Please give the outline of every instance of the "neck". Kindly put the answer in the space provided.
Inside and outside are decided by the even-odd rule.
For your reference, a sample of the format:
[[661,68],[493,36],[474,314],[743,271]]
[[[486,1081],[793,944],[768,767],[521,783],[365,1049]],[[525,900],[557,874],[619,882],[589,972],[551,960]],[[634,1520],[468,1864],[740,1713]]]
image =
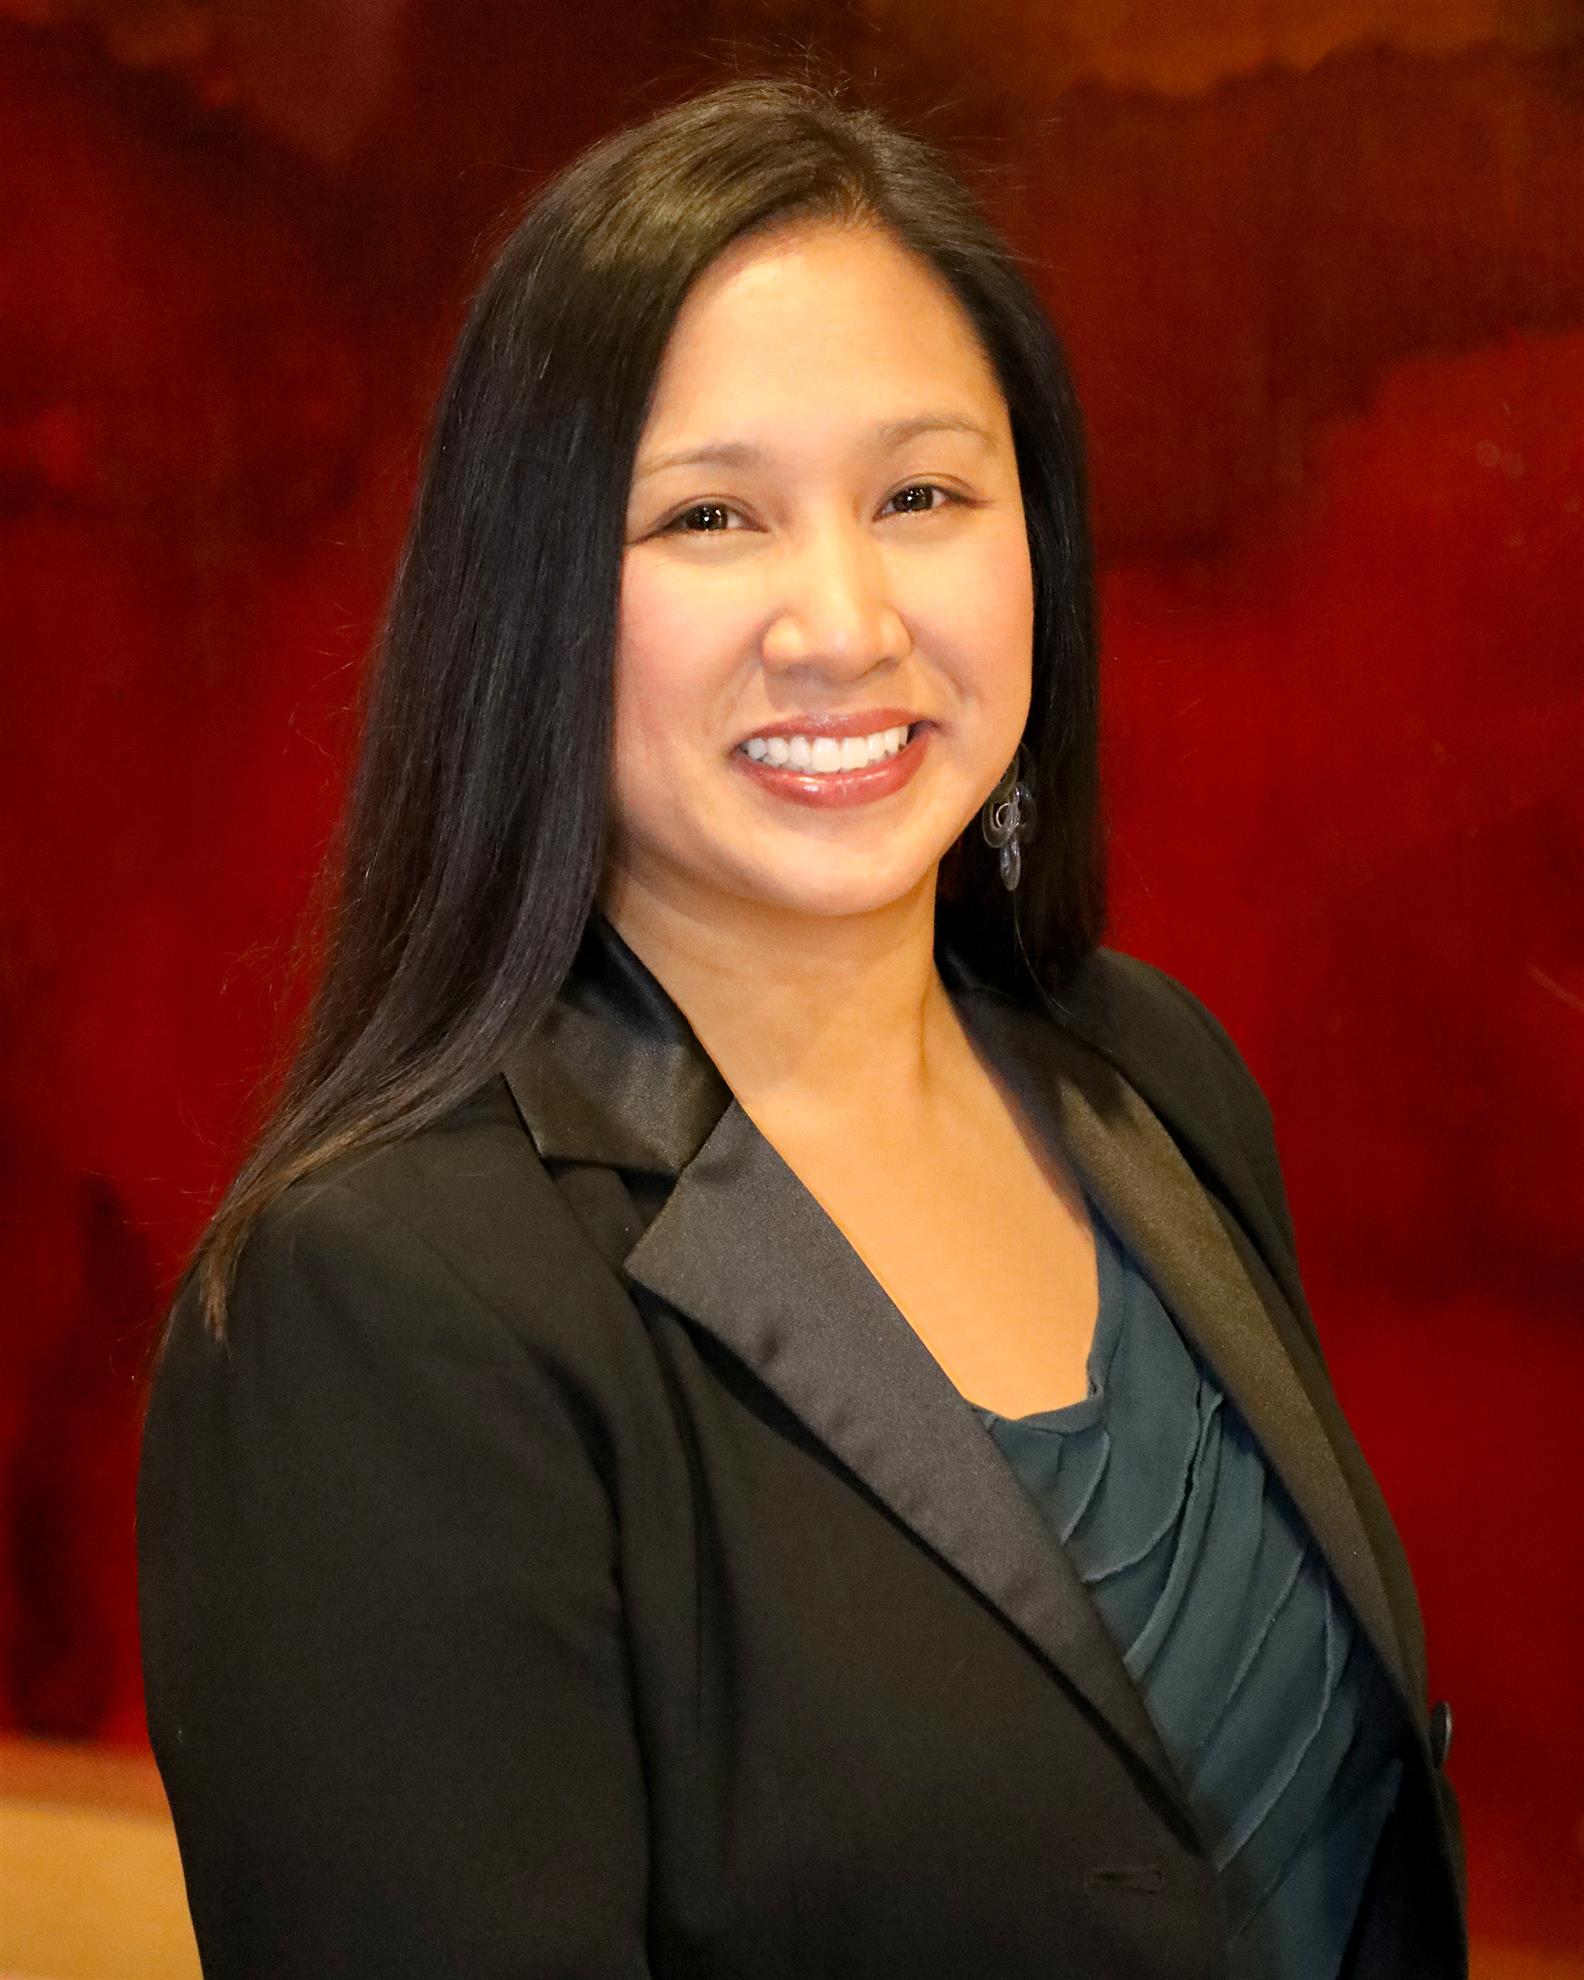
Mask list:
[[961,1029],[934,962],[935,874],[933,868],[911,893],[879,910],[843,916],[802,914],[768,903],[717,895],[705,903],[669,899],[630,878],[615,878],[603,893],[600,905],[619,933],[680,1008],[725,1081],[750,1113],[808,1122],[900,1117],[926,1110],[961,1044]]

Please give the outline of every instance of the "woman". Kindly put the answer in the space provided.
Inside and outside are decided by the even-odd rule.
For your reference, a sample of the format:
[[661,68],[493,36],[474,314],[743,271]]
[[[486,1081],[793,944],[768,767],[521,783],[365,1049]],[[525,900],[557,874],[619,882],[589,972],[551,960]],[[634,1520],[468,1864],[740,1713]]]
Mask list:
[[173,1806],[205,1970],[212,1975],[1160,1976],[1462,1974],[1461,1857],[1407,1564],[1331,1390],[1301,1291],[1266,1106],[1222,1029],[1170,978],[1099,947],[1094,638],[1078,425],[1058,347],[1014,260],[931,149],[800,84],[736,83],[596,146],[542,193],[489,273],[450,372],[389,616],[348,828],[340,915],[310,1033],[277,1116],[216,1216],[177,1300],[151,1403],[139,1500],[149,1726]]

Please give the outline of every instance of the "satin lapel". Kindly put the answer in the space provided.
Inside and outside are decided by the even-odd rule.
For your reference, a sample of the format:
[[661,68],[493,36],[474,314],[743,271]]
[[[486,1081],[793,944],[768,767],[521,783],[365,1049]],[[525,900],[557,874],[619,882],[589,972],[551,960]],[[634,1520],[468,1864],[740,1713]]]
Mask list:
[[1134,1683],[1068,1557],[963,1398],[824,1209],[737,1103],[732,1101],[625,1262],[629,1277],[701,1325],[743,1362],[894,1514],[1011,1623],[1074,1686],[1155,1777],[1173,1805],[1183,1806],[1173,1772]]
[[541,1157],[605,1167],[673,1177],[693,1158],[732,1096],[680,1009],[598,908],[591,914],[571,975],[537,1026],[504,1060],[503,1073]]
[[[1108,1723],[1181,1811],[1181,1791],[1140,1696],[1075,1569],[973,1412],[827,1213],[736,1102],[680,1010],[602,914],[594,913],[573,974],[545,1020],[505,1063],[505,1074],[541,1156],[584,1169],[576,1211],[629,1278],[701,1325],[742,1361],[894,1514],[1012,1625]],[[987,1061],[1015,1092],[1036,1130],[1060,1147],[1215,1372],[1287,1487],[1386,1666],[1402,1685],[1402,1662],[1381,1578],[1334,1452],[1283,1344],[1273,1284],[1262,1300],[1209,1197],[1151,1108],[1098,1052],[1044,1016],[1016,1005],[952,968],[959,1011]],[[638,1220],[615,1172],[642,1173],[669,1192],[638,1240],[619,1256]],[[588,1169],[604,1166],[612,1188],[599,1195]]]
[[[1202,1353],[1305,1519],[1344,1594],[1407,1702],[1411,1693],[1385,1587],[1343,1470],[1278,1330],[1277,1317],[1261,1296],[1207,1193],[1171,1137],[1144,1100],[1099,1054],[1043,1018],[990,993],[968,991],[958,1001],[965,1022],[988,1059],[1009,1079],[1037,1129],[1064,1148],[1079,1178],[1129,1247],[1162,1300]],[[1281,1297],[1265,1275],[1269,1301]]]

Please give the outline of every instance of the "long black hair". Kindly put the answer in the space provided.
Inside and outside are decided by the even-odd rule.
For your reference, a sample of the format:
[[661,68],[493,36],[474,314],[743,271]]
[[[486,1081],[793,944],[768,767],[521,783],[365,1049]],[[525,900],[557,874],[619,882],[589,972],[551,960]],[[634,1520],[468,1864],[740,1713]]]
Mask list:
[[1018,995],[1034,976],[1050,990],[1098,942],[1102,913],[1093,588],[1079,416],[1061,348],[1017,256],[934,145],[806,80],[744,78],[693,97],[593,145],[540,190],[494,260],[473,303],[444,383],[370,679],[360,754],[328,880],[326,929],[316,993],[272,1113],[191,1256],[176,1298],[196,1275],[206,1324],[222,1334],[234,1265],[254,1220],[288,1186],[346,1152],[411,1135],[490,1078],[510,1038],[538,1020],[566,978],[596,895],[605,850],[617,615],[631,470],[667,339],[689,288],[727,246],[755,230],[808,218],[882,227],[939,271],[972,321],[1009,405],[1036,588],[1032,701],[1026,732],[1038,824],[1012,911],[991,850],[971,826],[942,862],[938,927],[985,977]]

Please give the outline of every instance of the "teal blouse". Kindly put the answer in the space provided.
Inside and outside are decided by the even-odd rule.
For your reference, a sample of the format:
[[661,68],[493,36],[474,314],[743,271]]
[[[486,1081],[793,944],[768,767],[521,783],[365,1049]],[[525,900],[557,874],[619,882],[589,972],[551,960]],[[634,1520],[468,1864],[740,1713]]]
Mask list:
[[1241,1419],[1094,1206],[1101,1301],[1083,1401],[1013,1420],[973,1407],[1076,1564],[1145,1699],[1220,1878],[1232,1932],[1234,1980],[1336,1980],[1375,1847],[1401,1777],[1402,1711],[1296,1511]]

